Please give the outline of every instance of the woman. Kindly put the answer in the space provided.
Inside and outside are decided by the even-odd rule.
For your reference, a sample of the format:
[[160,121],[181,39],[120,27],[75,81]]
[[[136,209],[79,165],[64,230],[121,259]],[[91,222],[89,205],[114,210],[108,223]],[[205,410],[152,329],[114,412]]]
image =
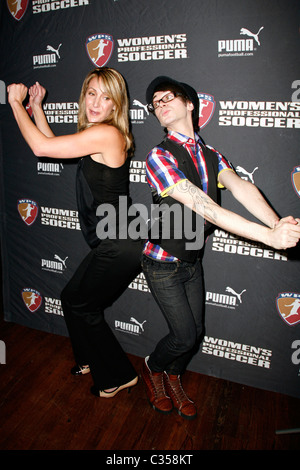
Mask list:
[[133,150],[133,139],[129,130],[127,90],[124,79],[116,70],[107,67],[91,71],[84,80],[80,97],[78,119],[78,132],[72,135],[55,137],[48,124],[42,108],[45,91],[38,82],[29,91],[29,101],[34,115],[36,126],[31,120],[22,104],[27,94],[27,88],[22,84],[13,84],[8,87],[8,99],[18,125],[23,136],[36,156],[43,156],[60,159],[82,157],[79,162],[76,180],[78,209],[83,234],[91,249],[61,294],[62,304],[76,363],[71,372],[76,375],[80,375],[91,372],[94,383],[91,391],[94,395],[107,398],[115,396],[120,390],[134,386],[138,380],[136,372],[106,322],[104,316],[104,310],[116,300],[140,271],[140,256],[143,243],[139,240],[123,239],[98,239],[96,232],[96,226],[100,219],[96,215],[96,209],[101,204],[111,204],[118,212],[119,197],[129,198],[129,157]]

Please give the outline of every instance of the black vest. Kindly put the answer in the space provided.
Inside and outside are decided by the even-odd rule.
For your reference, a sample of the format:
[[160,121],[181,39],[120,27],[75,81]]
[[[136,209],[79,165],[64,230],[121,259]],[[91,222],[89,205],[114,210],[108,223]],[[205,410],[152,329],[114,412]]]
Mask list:
[[[152,225],[149,240],[153,243],[161,247],[170,254],[183,261],[195,262],[203,245],[205,235],[211,228],[211,224],[203,219],[203,218],[170,196],[162,197],[153,192],[153,202],[159,206],[159,219]],[[191,183],[202,189],[201,179],[191,157],[186,149],[168,138],[158,146],[170,152],[177,160],[179,169]],[[203,152],[206,164],[208,176],[208,194],[216,203],[218,200],[218,190],[217,186],[218,168],[218,158],[215,152],[209,149],[205,145],[200,144]],[[195,239],[202,240],[201,246],[195,246]],[[192,234],[196,233],[197,228],[197,235],[192,238]],[[193,244],[192,248],[187,247],[188,244]],[[199,226],[202,233],[198,234]],[[181,213],[181,221],[179,217]]]

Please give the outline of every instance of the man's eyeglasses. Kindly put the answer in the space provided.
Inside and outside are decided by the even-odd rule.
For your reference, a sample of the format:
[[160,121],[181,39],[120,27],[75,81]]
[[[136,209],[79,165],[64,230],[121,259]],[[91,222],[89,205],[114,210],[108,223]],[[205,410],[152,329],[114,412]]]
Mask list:
[[147,105],[147,108],[149,112],[154,113],[156,109],[160,106],[160,102],[167,103],[173,100],[178,96],[183,96],[182,93],[176,92],[170,92],[163,96],[162,98]]

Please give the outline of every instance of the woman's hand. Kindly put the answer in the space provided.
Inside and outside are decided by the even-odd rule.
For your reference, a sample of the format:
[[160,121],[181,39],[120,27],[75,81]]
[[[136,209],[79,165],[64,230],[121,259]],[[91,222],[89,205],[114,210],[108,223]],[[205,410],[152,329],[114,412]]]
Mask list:
[[44,99],[46,93],[46,89],[37,82],[29,88],[29,103],[32,108],[35,106],[41,106]]
[[10,105],[17,102],[18,103],[22,104],[25,99],[27,95],[28,90],[26,86],[22,84],[12,84],[7,87],[8,97],[8,101]]

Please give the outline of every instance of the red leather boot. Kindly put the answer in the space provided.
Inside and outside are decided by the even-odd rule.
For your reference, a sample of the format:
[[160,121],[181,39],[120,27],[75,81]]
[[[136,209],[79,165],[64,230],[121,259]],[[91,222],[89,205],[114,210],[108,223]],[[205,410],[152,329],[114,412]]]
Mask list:
[[165,390],[163,376],[164,376],[163,372],[159,373],[151,371],[147,364],[147,357],[143,364],[142,370],[141,374],[144,381],[146,387],[146,391],[150,404],[152,408],[164,414],[168,414],[172,411],[173,407],[172,401],[167,395]]
[[179,415],[187,419],[194,419],[197,414],[197,410],[195,404],[187,396],[183,389],[181,384],[180,375],[169,375],[164,371],[164,382],[166,391],[172,400],[174,407],[177,411]]

